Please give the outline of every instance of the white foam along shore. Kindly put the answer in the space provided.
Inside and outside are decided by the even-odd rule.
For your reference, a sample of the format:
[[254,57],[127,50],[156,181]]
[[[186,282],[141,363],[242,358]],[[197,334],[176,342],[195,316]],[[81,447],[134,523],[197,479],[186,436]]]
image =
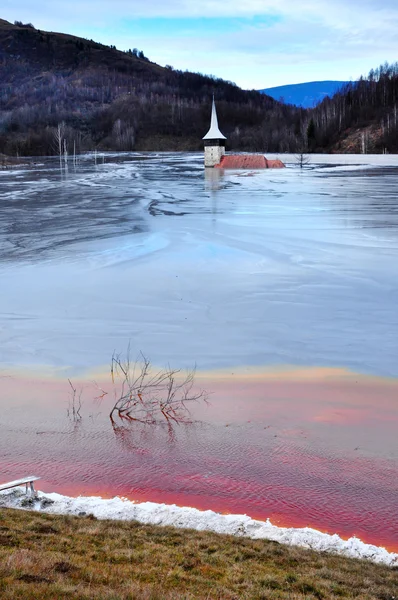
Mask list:
[[266,522],[255,520],[245,515],[220,514],[210,510],[202,511],[193,508],[147,502],[138,503],[119,497],[104,499],[100,497],[69,497],[54,493],[46,493],[38,492],[34,498],[27,497],[23,488],[14,488],[0,493],[0,507],[27,509],[54,514],[80,515],[91,514],[100,519],[133,520],[146,524],[184,528],[228,534],[256,539],[266,539],[289,545],[293,545],[324,552],[328,552],[354,558],[364,559],[394,567],[398,566],[398,554],[389,552],[384,548],[364,543],[356,537],[344,540],[336,534],[331,535],[309,528],[287,528],[274,526],[268,519]]

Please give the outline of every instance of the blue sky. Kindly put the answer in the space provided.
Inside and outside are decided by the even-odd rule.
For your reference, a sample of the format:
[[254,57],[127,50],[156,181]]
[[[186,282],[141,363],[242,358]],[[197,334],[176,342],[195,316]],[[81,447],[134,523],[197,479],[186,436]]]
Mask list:
[[12,21],[17,20],[30,21],[39,29],[71,33],[107,44],[113,44],[121,50],[137,47],[157,63],[214,75],[233,81],[244,88],[261,88],[300,82],[329,79],[348,80],[357,78],[382,62],[398,60],[398,0],[392,0],[221,0],[78,0],[1,0],[0,17]]

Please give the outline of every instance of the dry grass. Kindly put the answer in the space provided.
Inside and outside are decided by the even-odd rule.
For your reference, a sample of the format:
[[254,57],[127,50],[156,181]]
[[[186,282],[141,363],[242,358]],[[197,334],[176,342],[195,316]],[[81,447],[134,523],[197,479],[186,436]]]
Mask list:
[[258,599],[280,599],[301,600],[345,598],[391,600],[398,597],[398,570],[372,564],[368,562],[343,558],[285,546],[272,542],[251,540],[209,533],[142,525],[132,522],[99,521],[92,517],[51,516],[38,513],[7,509],[0,512],[0,599],[5,600],[55,600],[67,598],[100,600],[133,599],[155,600],[188,599],[225,600]]

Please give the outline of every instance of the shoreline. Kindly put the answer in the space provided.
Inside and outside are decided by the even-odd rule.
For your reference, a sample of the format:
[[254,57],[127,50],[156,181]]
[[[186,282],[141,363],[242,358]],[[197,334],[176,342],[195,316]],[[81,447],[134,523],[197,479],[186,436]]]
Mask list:
[[269,520],[261,521],[255,520],[246,515],[222,514],[210,510],[202,511],[194,508],[148,502],[138,503],[119,497],[108,499],[94,496],[88,497],[70,497],[55,493],[45,493],[38,491],[34,497],[27,496],[22,487],[0,492],[0,508],[6,508],[35,511],[58,515],[72,515],[79,516],[92,515],[100,520],[107,519],[123,521],[135,520],[142,524],[173,527],[233,535],[237,537],[246,537],[256,540],[262,539],[281,543],[290,546],[295,546],[352,558],[362,559],[392,567],[398,567],[398,553],[388,552],[385,548],[365,543],[354,536],[345,541],[338,535],[327,534],[311,528],[289,528],[274,526]]

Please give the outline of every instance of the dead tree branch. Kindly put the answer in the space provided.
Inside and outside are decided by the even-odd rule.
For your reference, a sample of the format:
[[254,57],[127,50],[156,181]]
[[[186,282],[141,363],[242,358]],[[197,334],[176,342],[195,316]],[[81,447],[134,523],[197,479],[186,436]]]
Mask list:
[[195,369],[184,374],[179,370],[173,369],[169,366],[160,370],[154,370],[148,358],[141,353],[139,360],[131,363],[128,350],[126,358],[122,358],[120,354],[113,354],[110,369],[112,380],[115,387],[115,401],[109,416],[114,426],[116,416],[125,421],[153,424],[165,421],[168,425],[192,422],[189,406],[192,402],[207,401],[208,394],[203,390],[194,390]]
[[71,393],[71,397],[67,411],[68,417],[72,419],[75,423],[81,421],[82,417],[80,412],[82,407],[82,400],[81,398],[82,394],[82,390],[78,391],[73,385],[69,378],[68,381],[72,391]]
[[295,161],[299,168],[303,169],[304,168],[311,162],[311,160],[310,156],[303,151],[300,151],[299,153],[295,155]]

